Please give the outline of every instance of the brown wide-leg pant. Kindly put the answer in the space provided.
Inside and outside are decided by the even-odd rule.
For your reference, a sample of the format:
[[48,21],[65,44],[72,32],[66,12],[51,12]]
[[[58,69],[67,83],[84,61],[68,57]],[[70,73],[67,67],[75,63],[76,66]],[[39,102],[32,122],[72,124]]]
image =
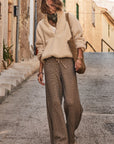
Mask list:
[[[81,107],[80,100],[78,90],[76,74],[74,70],[73,64],[73,59],[71,58],[59,58],[51,57],[47,59],[46,59],[44,64],[45,80],[46,96],[47,112],[49,127],[50,130],[51,144],[73,144],[75,140],[74,137],[74,133],[78,126],[80,122],[83,110],[82,105]],[[65,123],[64,115],[62,109],[62,97],[64,97],[64,110],[66,118],[66,122]]]

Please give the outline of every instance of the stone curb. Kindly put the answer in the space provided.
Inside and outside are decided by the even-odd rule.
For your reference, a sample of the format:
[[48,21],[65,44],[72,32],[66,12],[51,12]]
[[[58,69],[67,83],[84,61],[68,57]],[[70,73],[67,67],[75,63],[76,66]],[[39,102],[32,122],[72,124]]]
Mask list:
[[27,61],[22,61],[18,63],[14,63],[11,67],[6,70],[4,70],[1,72],[0,79],[0,104],[4,101],[9,94],[10,93],[11,93],[13,89],[14,89],[19,85],[25,80],[30,77],[33,73],[37,72],[39,68],[39,62],[37,58],[37,56],[34,56],[33,58]]

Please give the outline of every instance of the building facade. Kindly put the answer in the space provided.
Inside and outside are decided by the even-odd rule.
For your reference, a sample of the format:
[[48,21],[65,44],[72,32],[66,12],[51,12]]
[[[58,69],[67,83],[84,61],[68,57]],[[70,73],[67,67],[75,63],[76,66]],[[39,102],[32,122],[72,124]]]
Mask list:
[[3,51],[3,40],[6,47],[7,45],[8,47],[12,46],[9,52],[12,55],[14,62],[18,62],[23,60],[27,60],[34,56],[34,46],[35,40],[34,42],[35,34],[35,13],[37,13],[37,11],[35,11],[35,1],[37,4],[37,0],[36,1],[30,0],[23,0],[25,1],[19,0],[4,0],[6,1],[0,0],[0,72],[4,69],[3,56],[4,52]]
[[17,5],[17,0],[4,0],[6,1],[1,0],[1,13],[0,28],[0,35],[1,33],[0,40],[0,72],[5,68],[6,68],[4,61],[4,50],[3,45],[4,43],[5,47],[10,47],[11,45],[11,48],[9,52],[12,56],[13,60],[15,61],[16,40],[16,22],[17,20],[15,16],[14,15],[14,6]]
[[[65,3],[65,10],[70,12],[73,13],[80,22],[83,29],[84,36],[86,41],[87,41],[87,48],[86,52],[92,52],[94,51],[99,52],[103,51],[107,52],[108,51],[112,51],[111,47],[112,48],[114,49],[114,42],[112,39],[114,36],[114,20],[111,15],[107,12],[107,9],[97,6],[95,2],[92,0],[73,0],[66,0]],[[109,32],[106,31],[110,31],[110,37],[106,38]],[[108,13],[109,16],[106,16],[105,12]],[[102,40],[104,40],[103,43],[102,45]],[[106,42],[106,43],[104,42],[105,40]]]
[[112,16],[110,16],[109,12],[105,10],[103,10],[102,13],[102,36],[101,47],[101,51],[106,52],[112,52],[113,50],[111,49],[114,49],[114,18],[113,20]]

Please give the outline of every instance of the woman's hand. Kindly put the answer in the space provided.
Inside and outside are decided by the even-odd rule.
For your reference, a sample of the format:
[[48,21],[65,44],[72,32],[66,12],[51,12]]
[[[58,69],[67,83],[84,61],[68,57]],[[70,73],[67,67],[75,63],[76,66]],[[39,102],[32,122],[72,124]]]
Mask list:
[[82,61],[79,59],[77,59],[75,63],[75,67],[76,71],[78,71],[82,64]]
[[43,69],[43,64],[40,59],[40,64],[39,73],[37,74],[38,78],[38,82],[42,85],[45,85],[45,83],[43,83],[43,71],[42,73]]
[[78,52],[77,50],[78,54],[78,57],[75,63],[75,67],[76,71],[78,71],[82,64],[83,54],[83,52],[81,48],[78,48]]
[[40,73],[36,76],[38,76],[38,80],[41,85],[45,85],[45,83],[43,83],[43,73]]

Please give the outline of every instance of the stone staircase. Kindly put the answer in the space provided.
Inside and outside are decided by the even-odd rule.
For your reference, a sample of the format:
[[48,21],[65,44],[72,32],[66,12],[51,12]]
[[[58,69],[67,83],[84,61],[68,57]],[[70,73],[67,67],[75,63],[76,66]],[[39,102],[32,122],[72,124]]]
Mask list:
[[34,73],[37,71],[38,71],[39,66],[39,62],[37,58],[37,56],[35,56],[35,57],[27,61],[23,61],[19,63],[14,63],[11,67],[6,70],[3,70],[0,75],[0,103],[4,102],[3,101],[8,95],[9,94],[13,91],[12,90],[20,84]]

